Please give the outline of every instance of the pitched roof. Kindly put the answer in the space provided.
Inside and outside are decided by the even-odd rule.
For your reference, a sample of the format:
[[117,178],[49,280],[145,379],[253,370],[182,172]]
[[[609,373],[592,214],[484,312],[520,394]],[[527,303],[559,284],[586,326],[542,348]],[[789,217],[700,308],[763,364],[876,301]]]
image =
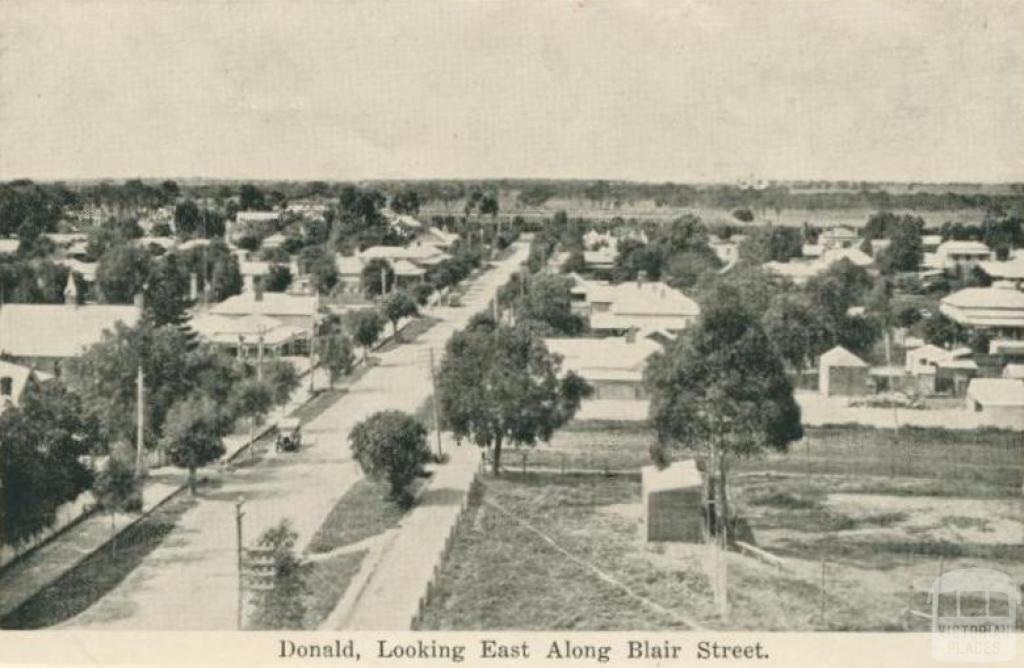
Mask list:
[[700,310],[696,302],[677,290],[661,282],[641,283],[630,282],[616,285],[611,292],[612,300],[610,311],[618,315],[650,315],[699,316]]
[[236,344],[240,336],[251,342],[255,342],[262,335],[266,344],[273,345],[304,336],[308,332],[300,327],[285,324],[274,318],[264,315],[258,314],[235,318],[206,313],[193,318],[190,323],[192,329],[205,338],[218,343]]
[[941,254],[956,253],[975,253],[977,254],[990,252],[990,248],[982,242],[978,241],[959,241],[952,240],[941,243],[936,250]]
[[316,314],[318,305],[316,296],[293,295],[286,293],[264,292],[261,299],[257,300],[256,295],[251,292],[247,292],[242,294],[233,296],[213,306],[209,312],[215,315],[238,316],[257,314],[273,316],[312,316]]
[[425,243],[431,243],[432,241],[444,245],[450,245],[459,239],[459,235],[451,233],[436,227],[429,227],[424,230],[424,235],[429,235],[435,238],[433,239],[424,239]]
[[18,402],[29,378],[34,375],[39,380],[46,380],[52,377],[50,375],[37,371],[25,366],[2,360],[0,360],[0,378],[11,378],[12,382],[12,389],[10,397],[0,397],[0,413],[5,407],[4,403],[5,399],[16,405]]
[[829,227],[820,233],[819,237],[842,239],[856,238],[858,236],[856,231],[851,228],[844,226]]
[[1002,374],[1003,378],[1024,379],[1024,364],[1011,363],[1004,366]]
[[398,259],[392,263],[392,268],[397,276],[421,276],[425,274],[425,270],[404,259]]
[[100,341],[104,331],[112,330],[118,321],[130,326],[139,320],[140,309],[133,305],[90,305],[72,306],[60,304],[7,304],[0,308],[0,351],[19,357],[44,357],[65,358],[79,355],[85,348]]
[[642,481],[642,491],[647,492],[655,492],[675,489],[699,487],[703,485],[703,480],[694,460],[681,460],[673,463],[663,469],[653,465],[646,466],[641,469]]
[[254,222],[271,222],[279,219],[280,214],[272,211],[240,211],[236,213],[235,221],[239,223]]
[[973,287],[962,289],[943,298],[940,303],[952,306],[963,308],[1024,309],[1024,293],[1014,289]]
[[263,261],[239,261],[239,269],[242,276],[260,276],[270,274],[270,263]]
[[828,250],[824,252],[820,260],[825,268],[844,259],[845,259],[857,266],[862,267],[866,267],[874,263],[874,259],[857,248],[838,248]]
[[623,338],[545,338],[544,342],[549,351],[562,356],[564,370],[572,370],[587,379],[600,380],[641,380],[646,359],[661,347],[657,342],[647,338],[638,337],[632,343]]
[[981,261],[978,265],[985,273],[994,278],[1000,278],[1014,280],[1024,280],[1024,259],[1019,258],[1011,261]]
[[346,256],[337,254],[335,258],[335,264],[338,272],[342,275],[360,275],[364,267],[364,260],[358,256]]
[[821,355],[820,364],[821,368],[834,366],[843,367],[860,367],[867,368],[868,364],[842,346],[836,346]]
[[1010,378],[975,378],[970,381],[967,390],[967,395],[983,405],[998,406],[1024,406],[1024,381]]

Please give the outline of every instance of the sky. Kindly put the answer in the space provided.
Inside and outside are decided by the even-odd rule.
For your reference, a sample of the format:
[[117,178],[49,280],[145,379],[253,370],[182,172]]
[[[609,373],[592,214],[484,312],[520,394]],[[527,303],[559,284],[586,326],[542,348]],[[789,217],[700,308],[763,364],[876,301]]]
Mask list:
[[0,4],[0,178],[60,179],[197,177],[243,179],[591,178],[688,182],[782,179],[909,181],[1024,181],[1024,2],[973,0],[960,2],[662,1],[321,1],[59,2],[6,0]]

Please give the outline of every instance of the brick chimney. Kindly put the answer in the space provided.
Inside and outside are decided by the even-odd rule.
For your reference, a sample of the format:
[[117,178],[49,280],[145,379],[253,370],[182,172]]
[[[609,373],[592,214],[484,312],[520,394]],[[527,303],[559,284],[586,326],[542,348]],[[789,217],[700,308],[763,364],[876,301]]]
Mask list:
[[637,327],[630,327],[626,333],[625,337],[625,341],[631,344],[636,342],[637,331]]
[[252,278],[253,282],[253,288],[254,300],[257,302],[263,302],[264,289],[261,277],[254,277]]
[[646,279],[646,272],[642,270],[637,273],[636,283],[637,287],[642,287]]

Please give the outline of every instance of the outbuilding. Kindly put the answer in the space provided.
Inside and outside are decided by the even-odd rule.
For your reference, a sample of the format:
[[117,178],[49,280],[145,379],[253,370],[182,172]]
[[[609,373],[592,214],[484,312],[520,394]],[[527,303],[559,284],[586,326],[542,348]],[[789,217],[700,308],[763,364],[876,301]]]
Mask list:
[[703,540],[703,480],[694,460],[682,460],[663,468],[652,465],[642,468],[642,535],[646,542],[687,542],[698,543]]
[[836,346],[822,355],[819,362],[819,391],[824,396],[862,396],[868,393],[869,364],[841,346]]
[[966,403],[968,410],[980,415],[981,422],[987,425],[1020,429],[1024,427],[1024,380],[1001,378],[973,378],[966,389]]

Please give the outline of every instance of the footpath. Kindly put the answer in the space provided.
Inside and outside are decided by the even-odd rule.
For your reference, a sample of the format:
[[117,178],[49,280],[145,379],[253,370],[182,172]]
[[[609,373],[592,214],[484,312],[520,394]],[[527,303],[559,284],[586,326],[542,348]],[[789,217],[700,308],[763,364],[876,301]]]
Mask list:
[[[110,514],[103,512],[93,512],[28,552],[19,556],[0,571],[0,621],[9,614],[97,551],[104,547],[115,537],[146,517],[186,488],[186,474],[180,469],[170,465],[150,469],[142,489],[142,511],[137,514],[115,513],[112,521]],[[254,435],[257,442],[275,428],[278,422],[311,399],[307,372],[287,403],[274,409]],[[250,446],[249,433],[227,435],[223,440],[226,452],[221,461],[229,462]],[[330,381],[325,371],[316,369],[314,379],[316,387],[325,388]]]
[[457,447],[449,443],[445,449],[450,458],[447,464],[436,469],[429,485],[398,529],[385,542],[370,553],[339,604],[322,624],[321,630],[347,629],[388,631],[393,630],[409,630],[421,609],[421,604],[449,549],[455,528],[468,503],[471,487],[481,469],[481,449],[469,442]]

